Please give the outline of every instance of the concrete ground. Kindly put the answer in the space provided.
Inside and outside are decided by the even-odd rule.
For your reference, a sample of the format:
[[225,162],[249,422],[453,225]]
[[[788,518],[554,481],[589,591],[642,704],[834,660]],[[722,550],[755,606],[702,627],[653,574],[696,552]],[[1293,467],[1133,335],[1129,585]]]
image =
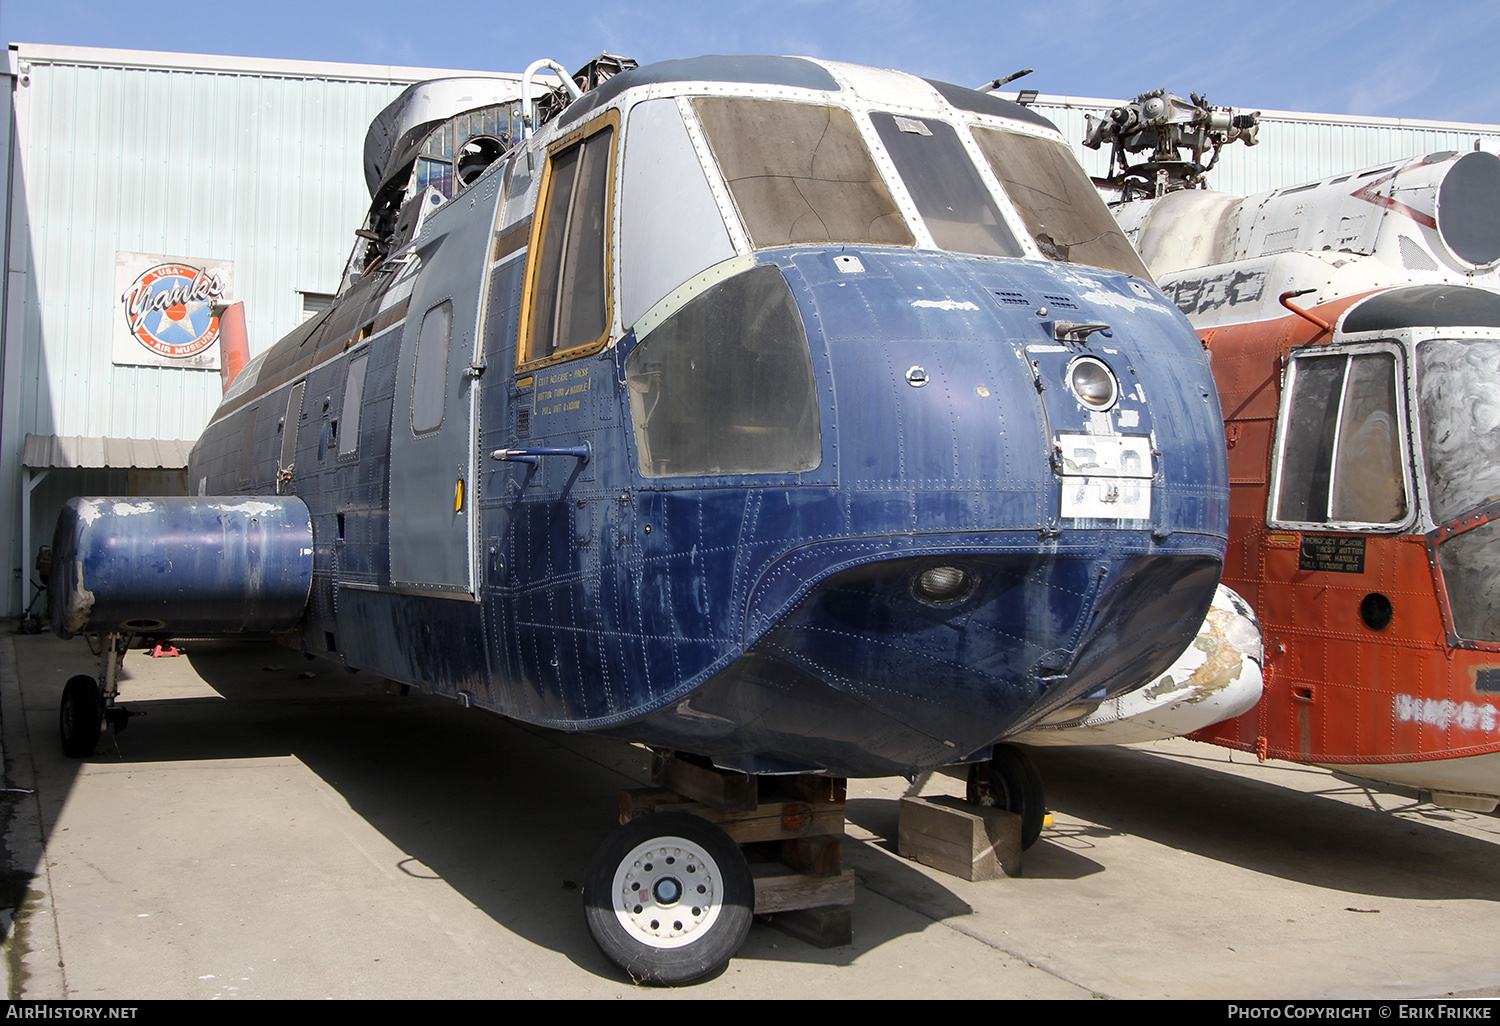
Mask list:
[[1342,782],[1322,770],[1255,761],[1187,740],[1124,748],[1033,750],[1055,818],[1015,879],[968,884],[895,855],[897,800],[905,793],[962,794],[962,782],[946,777],[850,781],[845,861],[858,875],[853,945],[821,951],[758,921],[738,957],[719,976],[680,990],[638,989],[596,951],[583,921],[580,886],[592,854],[615,826],[618,789],[646,783],[644,753],[619,743],[530,729],[429,696],[400,697],[274,646],[198,645],[189,660],[128,655],[122,698],[147,715],[85,762],[65,758],[57,740],[57,702],[67,677],[93,668],[83,641],[16,635],[0,624],[0,707],[6,775],[0,799],[10,870],[0,874],[10,996],[29,999],[390,998],[1379,998],[1500,995],[1500,817],[1445,810]]

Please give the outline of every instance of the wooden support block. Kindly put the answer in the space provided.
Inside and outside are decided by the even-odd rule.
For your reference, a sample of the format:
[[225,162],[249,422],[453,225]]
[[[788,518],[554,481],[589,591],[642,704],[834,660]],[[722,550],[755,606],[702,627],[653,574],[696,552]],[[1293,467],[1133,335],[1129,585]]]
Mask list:
[[758,803],[757,778],[694,764],[674,756],[653,761],[653,783],[674,790],[688,798],[725,813],[754,811]]
[[736,843],[743,844],[825,835],[842,836],[844,825],[844,811],[842,807],[825,807],[816,811],[803,803],[761,805],[751,814],[719,814],[708,808],[698,814],[720,826]]
[[855,875],[851,869],[832,877],[809,877],[795,872],[780,864],[766,863],[751,866],[755,889],[755,914],[762,914],[829,906],[851,906],[855,898]]
[[767,803],[779,800],[788,801],[803,801],[814,805],[825,804],[843,805],[846,799],[847,783],[845,779],[811,774],[803,774],[794,776],[776,777],[764,776],[759,778],[760,802]]
[[770,924],[788,934],[814,946],[825,949],[852,944],[852,919],[850,906],[841,906],[814,908],[776,913],[769,917]]
[[665,788],[633,788],[620,791],[620,808],[619,823],[623,825],[640,816],[662,811],[680,810],[683,805],[683,797],[676,792]]
[[[754,883],[756,915],[771,915],[774,926],[815,946],[827,948],[852,943],[851,907],[855,897],[855,873],[842,867],[842,846],[845,817],[846,785],[844,779],[810,776],[748,780],[756,801],[742,808],[747,795],[735,776],[671,758],[659,758],[652,776],[665,786],[623,790],[620,797],[620,822],[624,824],[641,816],[670,812],[690,813],[717,824],[734,842],[746,848]],[[779,856],[782,862],[759,862],[755,860]],[[712,797],[714,802],[687,800],[701,796]]]
[[842,859],[842,836],[826,836],[804,837],[781,841],[780,861],[793,870],[805,875],[819,877],[837,876],[843,872]]
[[665,788],[638,788],[621,791],[620,820],[622,824],[642,815],[663,812],[685,812],[697,815],[719,825],[738,845],[827,835],[841,838],[844,828],[844,804],[810,805],[804,802],[781,802],[759,805],[746,812],[723,812],[698,802],[684,801],[681,794]]
[[959,798],[943,797],[901,798],[898,831],[898,849],[900,854],[951,875],[971,881],[994,879],[1021,875],[1021,816],[1005,810],[970,805]]

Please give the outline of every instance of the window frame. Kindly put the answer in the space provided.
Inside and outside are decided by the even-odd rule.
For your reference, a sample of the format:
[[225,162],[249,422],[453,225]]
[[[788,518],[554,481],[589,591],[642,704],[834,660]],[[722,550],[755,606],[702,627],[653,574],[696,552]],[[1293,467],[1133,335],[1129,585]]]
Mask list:
[[[339,432],[337,442],[336,461],[350,461],[358,459],[360,428],[363,419],[364,387],[368,377],[370,348],[367,344],[351,350],[347,357],[343,396],[338,420]],[[357,395],[350,393],[356,365],[359,365],[359,387]],[[354,401],[351,413],[351,397]],[[352,432],[350,421],[352,415]]]
[[[1033,248],[1042,258],[1055,263],[1123,274],[1154,283],[1153,276],[1104,201],[1093,188],[1087,173],[1063,139],[1012,125],[971,121],[964,124],[977,156],[982,177],[986,172],[1020,226],[1017,236],[1022,245]],[[1011,175],[1002,175],[998,160],[992,158],[984,133],[999,137],[1024,140],[1023,146],[1047,145],[1078,166],[1079,177],[1074,180],[1087,186],[1087,191],[1079,190],[1082,204],[1098,199],[1098,206],[1087,216],[1096,219],[1102,211],[1108,224],[1113,224],[1125,249],[1121,256],[1128,256],[1134,263],[1129,267],[1055,255],[1043,248],[1035,229],[1041,226],[1035,206],[1025,205],[1012,192]],[[1018,182],[1018,186],[1031,187],[1035,182]],[[1108,227],[1104,222],[1089,227]],[[1073,204],[1075,215],[1081,204]]]
[[[614,319],[614,273],[615,199],[619,166],[621,130],[619,110],[612,108],[600,116],[564,136],[548,147],[546,159],[537,187],[537,201],[531,227],[519,322],[515,372],[519,375],[541,368],[595,354],[604,348],[611,335]],[[601,334],[590,340],[540,357],[533,357],[537,286],[543,258],[542,247],[553,211],[551,196],[554,183],[554,169],[558,156],[585,142],[599,133],[612,128],[605,178],[604,255],[602,268],[604,325]]]
[[[1416,486],[1411,426],[1408,364],[1406,349],[1398,339],[1384,338],[1370,341],[1298,348],[1288,353],[1282,377],[1267,494],[1266,523],[1268,528],[1310,532],[1351,532],[1399,534],[1408,532],[1416,521],[1420,504]],[[1349,388],[1348,370],[1357,356],[1383,353],[1393,357],[1393,393],[1395,398],[1397,457],[1406,509],[1400,520],[1385,522],[1332,519],[1331,511],[1336,493],[1339,449]],[[1345,368],[1338,399],[1339,409],[1334,426],[1327,497],[1328,520],[1322,522],[1300,521],[1281,518],[1277,514],[1281,499],[1293,405],[1292,399],[1299,369],[1305,360],[1343,356]]]
[[[965,130],[972,134],[972,126],[934,114],[916,114],[886,107],[871,107],[865,114],[865,119],[934,247],[944,252],[998,259],[1021,259],[1029,256],[1026,245],[1015,230],[1000,197],[1010,198],[1002,191],[998,194],[982,172],[983,163],[976,160]],[[895,144],[905,134],[933,138],[938,154],[957,158],[957,167],[966,168],[972,177],[967,184],[975,187],[968,198],[987,202],[994,219],[992,228],[981,221],[944,222],[937,217],[938,207],[933,203],[954,196],[934,189],[923,179],[907,172],[920,170],[918,161],[908,160],[916,151],[908,144],[899,149]],[[989,234],[993,249],[987,250],[968,246],[954,235],[962,233],[953,224],[975,227]],[[920,125],[921,132],[906,127],[903,123]],[[889,119],[890,136],[886,133],[885,119]]]
[[[772,95],[715,92],[687,96],[690,128],[701,136],[700,158],[710,176],[711,188],[724,190],[720,206],[727,222],[738,227],[746,246],[744,252],[758,252],[792,246],[863,246],[920,249],[927,229],[892,162],[875,132],[866,109],[848,106],[825,99],[803,99]],[[727,161],[729,156],[715,142],[724,138],[706,115],[705,105],[721,102],[766,105],[786,111],[795,107],[827,112],[830,120],[841,116],[847,123],[846,139],[857,142],[875,177],[863,181],[877,184],[892,208],[875,220],[889,217],[901,229],[902,237],[881,240],[855,237],[853,233],[834,233],[842,237],[824,239],[782,240],[761,238],[766,222],[753,210],[747,210],[747,200],[753,198],[737,190],[736,183],[745,180]],[[804,199],[815,216],[823,209]]]
[[[446,404],[452,354],[455,303],[452,296],[447,296],[427,308],[419,322],[412,365],[411,394],[408,425],[413,437],[420,438],[431,436],[441,431],[446,419]],[[426,419],[431,411],[424,402],[423,425],[418,425],[418,403],[428,397],[420,394],[420,384],[439,380],[442,384],[441,399],[436,422],[429,424]],[[430,362],[434,351],[431,346],[438,336],[427,336],[426,329],[431,318],[446,307],[447,322],[442,333],[442,357],[440,372],[436,378],[431,377],[434,364]]]

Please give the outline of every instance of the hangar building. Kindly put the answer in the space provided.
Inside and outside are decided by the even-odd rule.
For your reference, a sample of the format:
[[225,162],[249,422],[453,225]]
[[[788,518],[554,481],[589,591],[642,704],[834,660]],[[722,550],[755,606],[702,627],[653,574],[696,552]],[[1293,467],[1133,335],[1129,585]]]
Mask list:
[[[60,503],[78,494],[184,494],[187,454],[223,392],[209,309],[216,302],[244,301],[252,355],[268,347],[332,299],[369,200],[363,169],[364,134],[375,116],[413,82],[459,75],[520,79],[518,74],[16,44],[8,50],[8,103],[0,107],[6,272],[0,306],[0,548],[6,560],[5,614],[16,615],[34,598],[36,547],[50,542]],[[140,297],[163,276],[183,289],[186,302],[169,311],[144,309]]]

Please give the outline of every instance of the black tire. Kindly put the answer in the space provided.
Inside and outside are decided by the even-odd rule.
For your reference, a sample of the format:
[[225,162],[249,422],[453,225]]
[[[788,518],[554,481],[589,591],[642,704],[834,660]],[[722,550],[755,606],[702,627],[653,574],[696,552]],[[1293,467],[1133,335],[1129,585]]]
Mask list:
[[[988,769],[991,805],[1020,815],[1022,820],[1022,850],[1030,849],[1039,838],[1045,818],[1045,795],[1040,776],[1029,758],[1019,746],[1002,744],[995,747]],[[977,792],[977,775],[985,764],[974,764],[969,771],[967,799],[971,804],[981,804]]]
[[104,710],[98,685],[91,676],[77,675],[67,681],[61,701],[59,716],[60,735],[64,752],[70,757],[85,758],[94,754],[101,734]]
[[723,968],[743,944],[753,919],[754,887],[749,868],[738,846],[720,828],[697,816],[680,813],[662,813],[636,818],[613,833],[590,864],[584,892],[586,919],[594,941],[604,955],[625,970],[635,982],[670,986],[687,983]]

